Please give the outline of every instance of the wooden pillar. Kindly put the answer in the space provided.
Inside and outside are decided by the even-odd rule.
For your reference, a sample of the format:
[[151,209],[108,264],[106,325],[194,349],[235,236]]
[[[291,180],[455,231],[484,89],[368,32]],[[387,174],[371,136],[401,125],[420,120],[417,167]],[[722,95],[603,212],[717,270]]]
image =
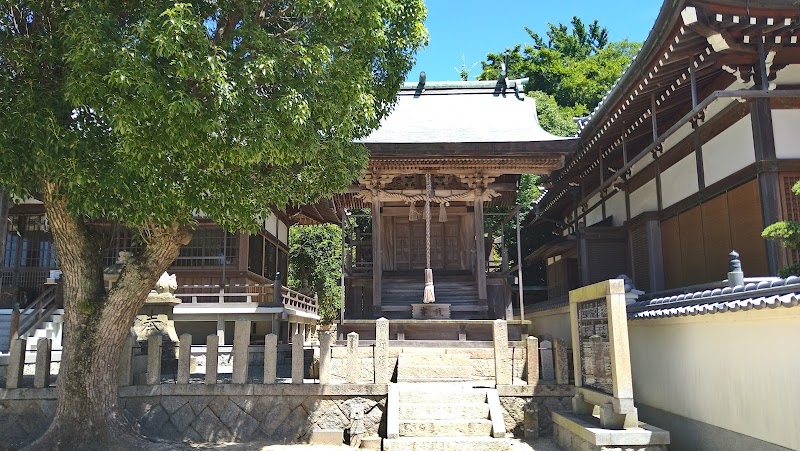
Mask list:
[[482,196],[483,190],[481,189],[476,191],[476,198],[474,202],[474,210],[476,254],[476,273],[478,285],[479,297],[481,304],[485,304],[487,300],[486,273],[486,260],[484,240],[484,217]]
[[374,190],[372,200],[372,247],[373,269],[373,316],[377,318],[381,316],[382,266],[382,235],[381,212],[381,203],[375,191]]
[[[751,104],[751,120],[756,161],[776,159],[776,155],[770,101],[769,99],[754,99]],[[762,219],[764,227],[781,220],[780,181],[778,172],[763,172],[758,175],[759,190],[762,209]],[[780,244],[771,240],[765,240],[768,275],[775,276],[779,268],[785,265],[785,256],[781,249]]]
[[5,190],[0,186],[0,262],[4,261],[5,242],[7,230],[9,201],[7,201]]
[[649,291],[659,291],[665,289],[664,269],[660,221],[656,219],[646,221],[646,226],[648,253],[648,263],[650,287]]

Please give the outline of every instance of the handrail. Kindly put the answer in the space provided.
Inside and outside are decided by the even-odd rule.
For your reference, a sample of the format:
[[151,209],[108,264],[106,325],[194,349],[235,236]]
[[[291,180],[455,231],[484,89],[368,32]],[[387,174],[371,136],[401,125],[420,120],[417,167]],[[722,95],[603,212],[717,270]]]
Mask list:
[[60,285],[56,284],[50,286],[37,298],[28,306],[20,312],[20,320],[18,329],[15,337],[11,337],[11,339],[27,337],[31,331],[35,330],[52,316],[53,312],[59,308],[60,304]]
[[[246,298],[246,302],[257,302],[261,298],[267,298],[269,303],[279,303],[286,307],[297,309],[314,314],[318,314],[318,299],[284,286],[280,286],[280,301],[276,301],[275,283],[266,284],[207,285],[180,285],[176,291],[175,296],[184,299],[190,299],[192,304],[202,303],[204,298],[211,302],[215,300],[219,303],[231,302],[230,298]],[[210,289],[206,292],[196,292],[186,291],[184,290]],[[225,289],[238,288],[246,290],[233,292]],[[259,290],[252,292],[246,291],[254,288]]]

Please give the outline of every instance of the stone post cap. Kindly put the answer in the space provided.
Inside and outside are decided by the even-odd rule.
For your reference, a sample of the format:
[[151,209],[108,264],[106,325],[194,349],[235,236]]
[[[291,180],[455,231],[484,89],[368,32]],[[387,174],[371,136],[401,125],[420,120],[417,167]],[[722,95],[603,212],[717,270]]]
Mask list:
[[354,331],[352,332],[351,332],[346,336],[351,337],[358,337],[358,333]]

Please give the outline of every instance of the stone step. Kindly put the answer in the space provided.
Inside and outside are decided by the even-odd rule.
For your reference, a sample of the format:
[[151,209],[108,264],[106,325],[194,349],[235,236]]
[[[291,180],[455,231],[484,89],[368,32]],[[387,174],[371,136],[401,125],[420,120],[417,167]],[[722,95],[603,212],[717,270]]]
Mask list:
[[461,437],[465,436],[490,437],[492,432],[492,423],[490,419],[460,420],[400,420],[399,431],[401,437]]
[[512,451],[513,446],[510,440],[484,437],[401,437],[394,439],[385,439],[383,442],[383,451]]
[[474,372],[471,365],[418,365],[398,364],[397,373],[398,383],[407,379],[414,378],[439,379],[439,378],[462,379],[468,380],[474,376]]
[[470,366],[470,355],[465,353],[452,353],[448,354],[442,353],[408,353],[404,352],[399,355],[398,365],[443,365],[466,366]]
[[417,403],[400,405],[400,420],[436,420],[459,419],[489,419],[489,407],[487,403],[464,403],[459,400],[452,404],[432,403]]
[[487,399],[486,391],[478,389],[446,390],[448,389],[401,389],[399,396],[400,405],[422,403],[435,403],[446,404],[451,403],[455,400],[464,403],[485,403]]

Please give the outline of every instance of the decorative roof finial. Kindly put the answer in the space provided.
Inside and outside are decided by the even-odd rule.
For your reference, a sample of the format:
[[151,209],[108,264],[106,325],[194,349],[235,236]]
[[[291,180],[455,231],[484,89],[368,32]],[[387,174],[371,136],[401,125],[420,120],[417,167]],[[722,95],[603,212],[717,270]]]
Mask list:
[[741,262],[739,259],[739,254],[734,250],[729,253],[729,271],[732,272],[736,271],[740,272],[742,271]]

